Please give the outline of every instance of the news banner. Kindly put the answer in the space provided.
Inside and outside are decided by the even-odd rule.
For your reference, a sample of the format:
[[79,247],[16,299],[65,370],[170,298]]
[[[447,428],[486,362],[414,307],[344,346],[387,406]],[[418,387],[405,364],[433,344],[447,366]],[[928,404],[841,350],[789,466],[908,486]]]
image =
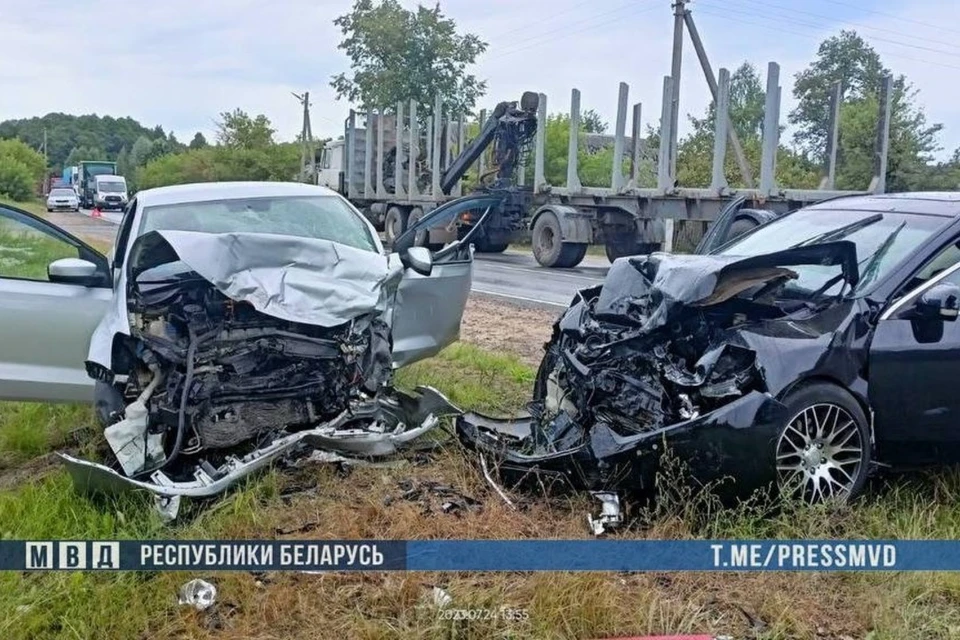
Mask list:
[[112,541],[94,540],[0,541],[0,571],[72,570],[91,571],[237,570],[246,571],[808,571],[960,571],[960,541],[944,540],[775,540],[438,540],[422,541],[366,540],[215,540],[199,541],[125,540]]

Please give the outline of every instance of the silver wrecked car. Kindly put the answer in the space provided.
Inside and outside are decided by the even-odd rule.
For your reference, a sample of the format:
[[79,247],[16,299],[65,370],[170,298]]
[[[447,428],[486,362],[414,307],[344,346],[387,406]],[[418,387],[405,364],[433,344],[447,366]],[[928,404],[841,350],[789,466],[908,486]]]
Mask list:
[[208,496],[296,448],[309,447],[369,455],[386,455],[436,424],[439,417],[457,410],[430,388],[406,395],[391,387],[393,369],[432,355],[456,339],[472,278],[471,233],[435,252],[414,245],[414,238],[425,229],[455,224],[463,212],[486,214],[500,202],[498,196],[473,196],[457,199],[431,212],[399,238],[388,255],[370,223],[340,195],[323,187],[289,183],[207,183],[141,191],[126,209],[110,259],[51,224],[16,208],[0,207],[0,231],[5,237],[4,248],[24,264],[10,277],[0,277],[0,400],[93,401],[112,455],[106,465],[63,456],[77,484],[103,489],[143,487],[161,495]]

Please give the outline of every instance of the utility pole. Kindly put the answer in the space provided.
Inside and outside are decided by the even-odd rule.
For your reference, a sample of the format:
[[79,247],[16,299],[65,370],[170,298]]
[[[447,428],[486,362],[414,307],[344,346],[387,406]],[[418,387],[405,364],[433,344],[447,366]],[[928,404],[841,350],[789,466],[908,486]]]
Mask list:
[[309,92],[305,92],[301,95],[291,92],[294,97],[303,105],[303,113],[301,137],[301,146],[302,150],[301,159],[301,180],[306,181],[312,181],[316,175],[316,167],[312,131],[310,120],[310,111]]
[[46,196],[48,193],[48,189],[50,180],[47,174],[48,166],[47,135],[47,131],[44,127],[43,134],[43,152],[45,173],[44,174],[44,180],[42,188],[42,195]]
[[671,137],[668,144],[670,175],[672,179],[676,180],[677,148],[677,136],[679,116],[680,83],[682,63],[683,35],[684,31],[684,16],[686,12],[686,5],[689,0],[673,0],[674,19],[673,43],[671,72],[672,86],[670,125]]

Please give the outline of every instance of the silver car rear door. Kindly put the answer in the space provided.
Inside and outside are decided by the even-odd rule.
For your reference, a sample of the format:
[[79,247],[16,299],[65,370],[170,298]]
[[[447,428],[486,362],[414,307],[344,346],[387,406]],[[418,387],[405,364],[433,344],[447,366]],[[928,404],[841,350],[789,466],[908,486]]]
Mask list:
[[[428,276],[407,267],[397,290],[392,319],[393,359],[395,367],[400,367],[433,355],[459,338],[460,324],[472,283],[473,253],[469,237],[461,244],[455,243],[433,253],[433,266]],[[415,238],[429,236],[422,231],[444,226],[450,227],[456,224],[462,214],[469,212],[481,214],[500,205],[502,198],[498,196],[481,195],[463,197],[445,204],[426,215],[397,239],[393,249],[398,260],[413,245]]]
[[[88,401],[93,399],[93,380],[87,376],[84,364],[91,334],[110,303],[113,293],[107,259],[87,244],[52,224],[21,209],[0,204],[0,400]],[[64,259],[72,259],[58,264],[51,273],[49,264]],[[92,265],[91,273],[81,273]]]

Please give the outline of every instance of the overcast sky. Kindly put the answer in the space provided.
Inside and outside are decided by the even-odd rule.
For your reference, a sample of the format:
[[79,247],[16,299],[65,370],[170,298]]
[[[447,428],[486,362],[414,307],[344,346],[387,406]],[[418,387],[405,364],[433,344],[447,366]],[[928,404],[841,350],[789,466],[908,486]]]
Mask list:
[[[237,107],[270,117],[281,139],[292,139],[300,129],[300,107],[290,92],[311,91],[314,134],[333,137],[340,133],[349,105],[335,100],[328,81],[333,74],[348,69],[348,59],[336,48],[341,34],[331,21],[348,10],[352,0],[0,0],[0,120],[55,112],[130,115],[149,127],[159,124],[187,142],[198,129],[211,137],[217,113]],[[462,29],[479,34],[490,45],[473,72],[489,82],[484,107],[531,89],[547,94],[549,111],[568,110],[571,87],[581,89],[583,108],[594,108],[613,123],[619,81],[630,84],[630,102],[642,101],[645,124],[658,119],[663,76],[669,73],[672,30],[670,0],[446,0],[440,4]],[[944,123],[942,158],[960,145],[960,3],[955,0],[694,0],[690,6],[714,67],[734,68],[746,59],[756,64],[764,75],[769,60],[782,65],[783,116],[793,108],[792,76],[812,60],[819,42],[843,28],[855,28],[876,47],[888,67],[912,80],[931,121]],[[685,44],[681,98],[681,113],[701,113],[708,102],[708,90],[688,40]],[[415,0],[401,0],[409,8],[417,6]]]

